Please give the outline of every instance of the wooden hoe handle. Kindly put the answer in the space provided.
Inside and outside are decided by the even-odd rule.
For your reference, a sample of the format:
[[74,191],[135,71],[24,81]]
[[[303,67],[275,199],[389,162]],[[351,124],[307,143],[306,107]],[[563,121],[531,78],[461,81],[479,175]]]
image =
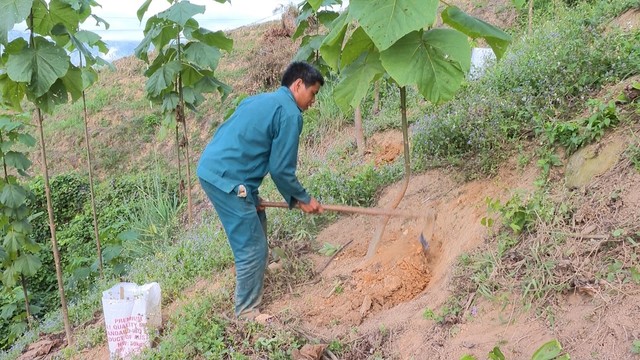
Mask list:
[[[421,218],[425,216],[424,214],[419,214],[400,210],[380,208],[369,208],[340,205],[322,204],[322,206],[325,210],[348,213],[353,213],[369,215],[381,215],[410,218]],[[277,202],[263,201],[259,204],[264,207],[285,208],[289,208],[288,204],[284,202]]]

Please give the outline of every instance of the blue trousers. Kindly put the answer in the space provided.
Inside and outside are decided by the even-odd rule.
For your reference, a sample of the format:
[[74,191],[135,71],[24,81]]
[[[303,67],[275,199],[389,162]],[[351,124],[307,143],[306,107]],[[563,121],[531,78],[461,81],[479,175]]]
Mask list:
[[261,302],[264,288],[264,275],[267,267],[268,253],[266,219],[266,211],[257,211],[251,192],[247,191],[247,197],[237,197],[237,187],[230,193],[226,193],[204,180],[200,179],[201,186],[212,203],[222,223],[234,256],[236,270],[235,315],[237,316],[257,310]]

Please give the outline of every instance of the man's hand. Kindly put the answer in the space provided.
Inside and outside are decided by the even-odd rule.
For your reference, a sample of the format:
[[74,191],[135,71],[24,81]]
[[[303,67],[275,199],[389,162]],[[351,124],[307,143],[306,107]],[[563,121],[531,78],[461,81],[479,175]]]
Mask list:
[[265,211],[266,207],[262,205],[263,199],[262,198],[258,196],[258,202],[259,202],[257,206],[256,205],[256,209],[259,213],[261,211]]
[[303,212],[308,213],[321,213],[325,210],[324,209],[320,203],[313,197],[312,196],[310,202],[306,204],[301,202],[298,203],[299,207]]

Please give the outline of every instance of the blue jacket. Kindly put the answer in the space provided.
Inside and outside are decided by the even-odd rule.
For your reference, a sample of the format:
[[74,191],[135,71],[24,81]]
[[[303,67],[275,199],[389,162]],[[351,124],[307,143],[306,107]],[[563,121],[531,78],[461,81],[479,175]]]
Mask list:
[[295,175],[298,155],[299,138],[303,125],[302,112],[298,107],[291,92],[287,87],[281,86],[277,91],[253,96],[243,100],[229,119],[220,126],[202,154],[197,167],[197,175],[203,180],[230,194],[239,185],[244,185],[254,204],[258,203],[257,196],[259,186],[269,172],[277,188],[291,208],[296,200],[305,203],[310,202],[310,197]]

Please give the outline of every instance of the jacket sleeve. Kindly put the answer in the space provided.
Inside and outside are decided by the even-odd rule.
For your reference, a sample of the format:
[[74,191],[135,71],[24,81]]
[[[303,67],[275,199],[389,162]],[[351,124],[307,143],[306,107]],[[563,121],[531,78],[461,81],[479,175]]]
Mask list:
[[310,199],[309,195],[299,182],[296,176],[296,171],[298,155],[299,139],[302,129],[303,122],[301,114],[296,116],[280,116],[275,119],[274,124],[274,136],[272,140],[272,144],[269,162],[269,171],[274,182],[278,190],[292,209],[296,200],[305,203],[309,203]]

